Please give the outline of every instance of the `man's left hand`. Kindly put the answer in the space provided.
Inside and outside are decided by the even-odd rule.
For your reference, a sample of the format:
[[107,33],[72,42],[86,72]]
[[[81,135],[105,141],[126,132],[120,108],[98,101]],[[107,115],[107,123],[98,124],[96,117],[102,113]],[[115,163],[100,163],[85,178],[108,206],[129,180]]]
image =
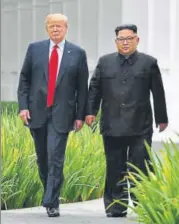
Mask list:
[[76,132],[80,130],[83,126],[83,121],[81,120],[75,120],[74,127]]
[[161,132],[165,130],[167,128],[168,124],[169,123],[161,123],[156,126],[159,127],[159,132]]

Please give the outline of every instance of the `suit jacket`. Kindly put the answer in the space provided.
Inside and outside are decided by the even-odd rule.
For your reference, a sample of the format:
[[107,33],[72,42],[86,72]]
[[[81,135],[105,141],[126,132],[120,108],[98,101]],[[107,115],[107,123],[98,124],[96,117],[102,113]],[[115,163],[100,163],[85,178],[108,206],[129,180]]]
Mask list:
[[[57,132],[66,133],[73,129],[74,120],[84,120],[88,90],[88,70],[85,50],[67,41],[65,41],[64,49],[56,85],[54,104],[52,108],[52,119]],[[48,112],[47,105],[48,66],[49,56],[49,48],[50,40],[43,40],[43,41],[32,43],[29,45],[20,75],[18,90],[18,98],[19,110],[29,109],[31,117],[30,123],[29,124],[30,128],[40,128],[46,121]]]
[[148,55],[136,51],[127,59],[118,53],[114,53],[106,55],[100,58],[90,83],[88,99],[87,114],[96,115],[100,106],[100,102],[102,110],[100,127],[102,135],[117,136],[126,136],[141,135],[153,131],[152,127],[153,119],[150,98],[150,91],[153,95],[155,120],[156,124],[168,122],[165,98],[164,90],[160,71],[156,59]]

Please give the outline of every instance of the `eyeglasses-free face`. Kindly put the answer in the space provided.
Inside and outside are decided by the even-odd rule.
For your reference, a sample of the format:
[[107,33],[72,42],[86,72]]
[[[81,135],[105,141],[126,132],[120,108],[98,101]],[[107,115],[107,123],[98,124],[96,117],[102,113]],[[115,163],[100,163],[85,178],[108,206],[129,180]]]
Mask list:
[[68,25],[67,23],[62,16],[58,15],[53,15],[48,19],[47,20],[46,25],[46,29],[49,36],[51,40],[52,40],[56,43],[58,43],[62,41],[65,37],[67,32]]

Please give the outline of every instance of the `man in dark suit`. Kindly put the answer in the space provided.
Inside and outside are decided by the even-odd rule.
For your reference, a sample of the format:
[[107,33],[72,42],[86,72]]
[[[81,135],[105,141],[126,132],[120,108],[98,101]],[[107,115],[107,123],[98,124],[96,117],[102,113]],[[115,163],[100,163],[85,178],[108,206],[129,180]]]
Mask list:
[[168,121],[166,107],[164,90],[160,71],[156,59],[148,55],[136,51],[139,40],[137,33],[137,26],[128,24],[120,26],[116,28],[116,45],[119,52],[106,55],[100,58],[90,83],[87,110],[86,123],[91,126],[94,121],[101,103],[101,120],[100,127],[103,138],[106,160],[106,181],[104,195],[104,201],[107,217],[121,217],[126,216],[126,207],[116,203],[110,207],[109,206],[115,199],[128,200],[128,195],[126,191],[127,183],[125,179],[127,168],[126,163],[128,160],[141,169],[146,172],[144,160],[148,161],[149,157],[145,148],[144,140],[151,146],[153,129],[152,127],[153,121],[150,99],[150,91],[153,95],[155,122],[160,131],[163,131],[167,126]]
[[18,90],[18,100],[20,113],[20,117],[25,125],[29,127],[34,141],[37,157],[37,161],[39,170],[39,174],[44,187],[43,206],[47,209],[48,217],[54,217],[59,216],[59,198],[60,190],[63,180],[63,169],[65,150],[69,132],[72,130],[78,131],[82,128],[85,115],[85,109],[88,91],[88,70],[85,50],[65,40],[68,26],[67,16],[60,14],[51,14],[46,17],[46,29],[50,39],[32,43],[29,45],[20,75]]

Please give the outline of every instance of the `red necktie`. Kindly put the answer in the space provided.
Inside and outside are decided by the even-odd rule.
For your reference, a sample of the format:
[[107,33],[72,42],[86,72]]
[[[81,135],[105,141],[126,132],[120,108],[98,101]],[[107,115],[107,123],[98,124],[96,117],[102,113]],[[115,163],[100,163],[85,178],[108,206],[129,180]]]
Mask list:
[[58,54],[57,50],[58,46],[56,45],[55,45],[52,51],[49,62],[49,68],[48,81],[48,85],[47,102],[47,107],[51,107],[53,105],[55,90],[57,76],[58,62]]

